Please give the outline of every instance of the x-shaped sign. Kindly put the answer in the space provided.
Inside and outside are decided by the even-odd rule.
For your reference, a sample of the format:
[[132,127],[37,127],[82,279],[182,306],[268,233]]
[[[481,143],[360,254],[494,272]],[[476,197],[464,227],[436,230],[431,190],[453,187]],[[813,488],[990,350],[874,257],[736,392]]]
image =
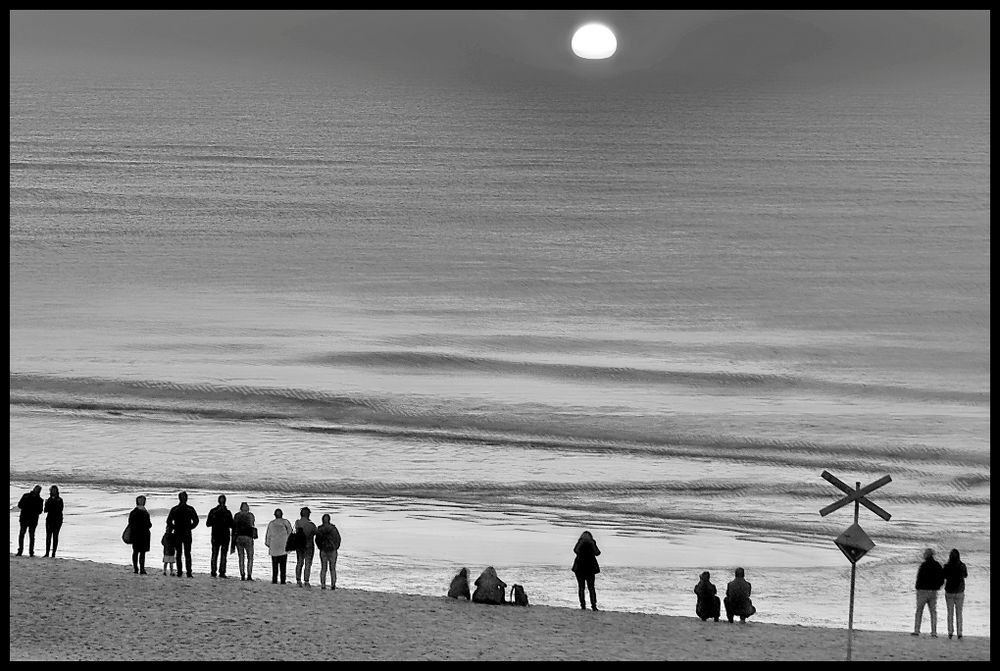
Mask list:
[[821,476],[836,487],[846,493],[845,497],[820,510],[820,515],[824,516],[848,504],[856,501],[887,521],[891,518],[890,514],[866,498],[867,494],[891,482],[891,477],[887,475],[864,487],[857,489],[851,487],[828,472],[823,470]]

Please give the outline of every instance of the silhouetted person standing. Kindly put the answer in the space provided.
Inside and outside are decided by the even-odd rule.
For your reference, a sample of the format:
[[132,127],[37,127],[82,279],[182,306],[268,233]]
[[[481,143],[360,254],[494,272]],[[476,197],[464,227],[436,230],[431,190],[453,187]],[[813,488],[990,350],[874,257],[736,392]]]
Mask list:
[[957,624],[957,634],[959,640],[963,638],[963,611],[965,584],[965,579],[968,575],[966,566],[961,560],[958,549],[952,549],[947,563],[943,567],[945,596],[947,611],[947,620],[948,636],[950,640],[956,630],[953,625]]
[[212,577],[227,578],[226,571],[227,554],[230,550],[231,540],[231,533],[234,522],[233,514],[226,506],[226,495],[219,495],[218,499],[219,505],[211,509],[206,518],[206,526],[211,527],[211,553],[210,568]]
[[329,568],[331,589],[336,589],[337,576],[336,567],[339,549],[342,540],[338,528],[331,523],[331,516],[325,513],[322,517],[322,524],[317,528],[315,541],[320,557],[320,570],[321,588],[326,590],[326,575]]
[[302,533],[303,546],[296,550],[297,560],[295,571],[297,584],[301,586],[310,587],[310,574],[315,548],[315,537],[318,527],[310,520],[311,510],[307,507],[303,507],[300,511],[300,518],[295,522],[294,531]]
[[741,622],[745,622],[746,618],[756,613],[756,608],[752,603],[751,596],[752,586],[745,578],[744,568],[740,567],[735,570],[735,578],[727,584],[726,596],[723,600],[725,607],[728,622],[732,623],[735,616],[739,616]]
[[241,576],[241,580],[253,581],[252,575],[254,555],[254,540],[258,534],[255,524],[255,516],[250,510],[250,506],[246,501],[240,504],[240,511],[234,515],[233,528],[233,546],[237,551]]
[[941,566],[934,558],[934,550],[928,547],[924,552],[924,560],[918,569],[915,586],[916,592],[916,608],[914,630],[911,635],[919,637],[924,606],[926,604],[930,613],[931,631],[931,637],[937,637],[936,630],[936,610],[937,592],[944,583],[944,574]]
[[286,584],[287,556],[286,543],[289,535],[293,533],[292,527],[288,520],[283,518],[283,511],[279,508],[274,511],[274,519],[270,521],[266,530],[265,540],[272,562],[272,584],[278,584],[280,574],[280,584]]
[[920,636],[920,622],[923,618],[925,603],[931,615],[931,638],[937,638],[937,592],[944,583],[944,576],[940,565],[934,557],[934,550],[927,548],[924,552],[924,561],[917,570],[917,581],[915,586],[917,590],[917,611],[913,619],[913,631],[910,636]]
[[710,574],[707,570],[700,574],[700,581],[695,585],[694,592],[697,596],[696,609],[696,615],[705,621],[712,617],[716,623],[719,621],[721,609],[716,586],[710,582]]
[[60,530],[63,523],[63,518],[64,500],[60,497],[58,488],[55,484],[50,487],[50,497],[44,501],[44,510],[46,514],[46,548],[45,557],[55,557],[58,545],[59,535]]
[[42,487],[37,484],[32,490],[23,494],[18,504],[20,529],[19,530],[17,555],[21,556],[23,552],[24,535],[27,530],[29,537],[29,556],[34,556],[35,532],[39,518],[43,511],[44,504],[40,494]]
[[572,568],[578,582],[578,592],[581,609],[586,609],[585,594],[585,585],[589,590],[591,607],[593,611],[597,611],[595,582],[596,574],[601,571],[596,557],[602,554],[589,530],[584,531],[574,546],[575,559]]
[[146,497],[139,494],[136,498],[136,507],[129,513],[128,525],[130,529],[130,542],[132,546],[132,561],[135,574],[146,575],[145,564],[145,554],[150,550],[151,534],[151,522],[149,512],[145,509]]
[[187,577],[193,577],[191,561],[192,537],[192,530],[198,526],[200,520],[194,508],[187,504],[188,494],[183,491],[178,494],[179,503],[170,510],[167,520],[167,526],[171,531],[176,546],[177,566],[177,577],[184,575],[185,560],[186,562]]

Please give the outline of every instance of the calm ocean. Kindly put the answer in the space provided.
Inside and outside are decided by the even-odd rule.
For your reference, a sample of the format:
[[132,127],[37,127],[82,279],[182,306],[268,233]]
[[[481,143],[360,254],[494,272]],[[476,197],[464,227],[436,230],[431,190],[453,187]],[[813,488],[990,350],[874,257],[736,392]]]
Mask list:
[[[18,497],[34,484],[61,486],[68,510],[59,554],[121,565],[131,559],[118,537],[136,494],[147,494],[156,526],[184,488],[202,517],[224,492],[232,509],[249,500],[262,530],[277,505],[293,520],[300,505],[331,514],[345,538],[338,570],[342,587],[442,595],[457,568],[496,566],[503,580],[524,584],[533,603],[576,607],[571,548],[582,530],[591,529],[603,551],[597,596],[603,608],[694,616],[693,586],[705,568],[721,588],[740,564],[753,584],[759,621],[847,627],[850,565],[832,542],[853,520],[853,506],[819,516],[841,493],[819,476],[825,469],[852,486],[892,476],[870,499],[893,515],[888,522],[861,508],[860,523],[877,545],[859,564],[855,627],[907,631],[913,626],[913,581],[922,548],[960,549],[969,568],[965,632],[990,634],[990,92],[938,88],[635,92],[579,88],[490,91],[264,80],[54,78],[10,70],[10,547],[16,547]],[[205,534],[196,539],[196,570],[207,575],[209,543]],[[259,544],[257,577],[270,575],[264,547]]]

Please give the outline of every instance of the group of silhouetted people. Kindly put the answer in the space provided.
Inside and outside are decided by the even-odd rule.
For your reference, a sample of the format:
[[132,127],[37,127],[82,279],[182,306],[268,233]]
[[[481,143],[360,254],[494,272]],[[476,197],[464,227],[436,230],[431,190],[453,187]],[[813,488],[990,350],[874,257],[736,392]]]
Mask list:
[[[717,595],[717,588],[710,580],[710,573],[706,571],[702,573],[694,591],[697,597],[696,614],[703,620],[714,619],[717,623],[721,615],[721,608],[724,603],[727,620],[732,623],[737,616],[743,622],[757,611],[751,600],[751,585],[745,578],[745,570],[741,567],[735,570],[735,577],[727,586],[725,598],[721,600]],[[577,579],[580,608],[586,611],[588,594],[591,610],[598,611],[595,581],[600,568],[597,558],[601,552],[592,534],[584,530],[574,546],[575,558],[571,568]],[[450,583],[447,596],[458,599],[463,598],[476,603],[499,604],[508,603],[505,599],[506,583],[500,579],[494,567],[486,568],[475,582],[475,593],[470,590],[468,569],[463,567]]]
[[25,534],[29,535],[29,556],[35,556],[35,533],[40,516],[45,513],[46,544],[45,557],[55,557],[58,546],[59,533],[63,523],[64,502],[56,485],[51,485],[49,497],[43,501],[40,494],[42,490],[41,485],[36,485],[32,490],[23,494],[18,504],[19,512],[19,531],[17,556],[23,555]]
[[[326,590],[326,576],[330,575],[330,589],[336,589],[336,564],[342,537],[328,514],[324,514],[319,527],[310,520],[311,510],[304,506],[294,526],[285,519],[281,508],[274,510],[274,518],[267,527],[265,541],[272,564],[272,584],[286,584],[287,555],[294,550],[297,558],[295,572],[297,585],[310,588],[311,567],[317,548],[320,556],[320,585]],[[210,569],[212,577],[227,578],[227,554],[237,554],[241,581],[253,581],[254,541],[259,537],[254,517],[247,502],[241,503],[239,512],[234,514],[226,507],[226,495],[218,495],[218,505],[210,510],[205,520],[206,526],[211,527],[211,546]],[[163,547],[163,574],[193,577],[192,558],[192,531],[200,524],[200,516],[188,502],[187,492],[179,492],[179,503],[170,509],[161,543]],[[149,551],[152,525],[145,507],[146,497],[136,496],[136,507],[130,512],[125,537],[132,546],[132,563],[135,574],[145,574],[145,554]]]
[[[507,583],[500,579],[494,567],[490,566],[486,568],[474,583],[476,588],[474,592],[470,590],[468,569],[463,567],[451,581],[447,594],[451,598],[464,598],[475,603],[496,604],[511,603],[517,605],[527,605],[527,597],[522,585],[513,585],[511,599],[508,603],[506,596]],[[597,558],[601,553],[593,536],[589,531],[584,531],[574,546],[575,559],[571,568],[577,579],[581,609],[587,610],[585,589],[589,591],[591,610],[598,611],[597,604],[595,582],[596,574],[601,571]]]
[[[320,526],[312,522],[310,508],[303,507],[294,525],[284,518],[282,510],[277,508],[266,530],[265,541],[272,564],[272,584],[286,584],[287,556],[293,550],[296,554],[295,578],[298,586],[309,587],[314,554],[319,551],[321,588],[326,590],[326,576],[330,575],[330,589],[336,589],[336,567],[341,537],[329,514],[324,514]],[[927,548],[916,578],[916,609],[913,636],[919,636],[924,606],[930,611],[931,637],[937,637],[937,592],[944,586],[947,611],[948,637],[962,639],[964,593],[967,570],[957,549],[952,549],[947,563],[943,566],[934,559],[934,549]],[[241,503],[239,512],[233,514],[226,506],[226,495],[218,495],[218,505],[210,510],[204,523],[211,528],[211,577],[227,578],[227,554],[237,553],[241,580],[253,582],[254,542],[259,536],[248,502]],[[29,535],[29,556],[35,556],[35,532],[40,516],[46,514],[46,557],[56,557],[65,504],[56,485],[51,485],[48,500],[41,499],[42,486],[37,485],[22,496],[18,504],[20,525],[17,555],[23,555],[25,534]],[[738,617],[742,623],[758,611],[751,601],[751,584],[745,578],[745,570],[740,566],[721,600],[707,570],[702,572],[694,590],[696,597],[695,613],[703,621],[720,619],[723,607],[729,623]],[[163,574],[192,577],[192,531],[201,523],[198,514],[187,502],[187,492],[179,492],[179,503],[170,509],[161,543],[163,550]],[[588,592],[591,610],[598,611],[595,582],[600,567],[597,558],[601,552],[592,534],[584,530],[573,548],[575,558],[571,568],[577,579],[580,608],[586,610]],[[475,580],[475,592],[470,589],[468,568],[462,568],[452,580],[447,593],[448,597],[466,599],[476,603],[506,604],[506,584],[491,565]],[[146,496],[136,496],[136,506],[129,514],[123,538],[132,548],[132,565],[135,573],[145,575],[145,555],[150,550],[152,521],[145,507]],[[527,604],[527,598],[522,586],[515,584],[510,603]]]

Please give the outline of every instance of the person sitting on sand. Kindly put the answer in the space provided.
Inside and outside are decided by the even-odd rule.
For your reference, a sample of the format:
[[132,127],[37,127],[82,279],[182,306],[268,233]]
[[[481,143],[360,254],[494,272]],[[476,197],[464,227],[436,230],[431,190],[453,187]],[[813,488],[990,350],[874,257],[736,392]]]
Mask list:
[[696,615],[703,621],[713,618],[715,622],[719,622],[720,612],[720,599],[717,595],[717,589],[715,585],[710,582],[710,574],[707,570],[700,574],[700,579],[694,588],[694,592],[697,596],[696,611]]
[[286,584],[287,551],[285,548],[288,536],[293,533],[292,526],[283,516],[283,511],[279,508],[274,511],[274,518],[268,525],[265,537],[265,544],[268,548],[272,563],[272,584],[278,584],[280,572],[280,584]]
[[470,588],[468,578],[468,569],[463,567],[452,580],[446,596],[457,599],[460,598],[470,599]]
[[574,547],[575,559],[571,569],[576,576],[578,583],[578,592],[581,609],[586,609],[585,594],[585,584],[589,591],[591,607],[593,611],[597,611],[595,582],[596,574],[601,571],[596,557],[602,554],[595,541],[590,531],[584,531],[581,535]]
[[756,613],[756,609],[751,600],[751,583],[745,580],[745,570],[740,567],[735,570],[735,580],[728,582],[726,595],[723,601],[725,606],[728,622],[732,623],[735,616],[739,616],[741,622],[745,622],[746,618]]
[[495,604],[505,604],[506,583],[499,579],[494,567],[491,566],[486,568],[475,582],[476,589],[472,596],[472,601],[476,603]]

